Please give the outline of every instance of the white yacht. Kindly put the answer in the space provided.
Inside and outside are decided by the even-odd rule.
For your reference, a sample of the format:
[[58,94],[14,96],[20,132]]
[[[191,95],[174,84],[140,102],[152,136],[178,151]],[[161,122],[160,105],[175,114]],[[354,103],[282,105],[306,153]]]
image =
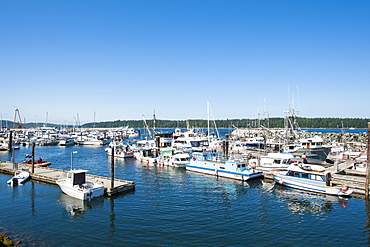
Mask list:
[[353,192],[346,185],[338,182],[332,181],[332,177],[330,172],[327,172],[323,166],[316,165],[312,165],[300,163],[294,163],[289,166],[287,171],[271,171],[275,181],[281,185],[303,190],[320,193],[342,196],[348,196]]

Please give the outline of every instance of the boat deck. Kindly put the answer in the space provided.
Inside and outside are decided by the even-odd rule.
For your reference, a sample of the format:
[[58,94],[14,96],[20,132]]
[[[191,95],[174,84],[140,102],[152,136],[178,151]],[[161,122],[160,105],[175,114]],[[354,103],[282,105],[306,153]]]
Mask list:
[[[31,180],[39,181],[57,185],[56,184],[56,180],[66,178],[67,171],[63,170],[45,167],[34,167],[34,173],[31,173],[32,165],[21,164],[19,163],[15,163],[13,168],[13,163],[9,162],[2,162],[0,165],[0,172],[2,173],[9,174],[13,175],[15,170],[25,169],[29,171]],[[131,190],[135,188],[135,182],[131,181],[118,179],[114,179],[114,186],[115,187],[111,188],[111,178],[96,175],[86,174],[86,179],[89,181],[102,184],[104,185],[105,193],[106,196],[112,196],[119,193],[126,191]]]

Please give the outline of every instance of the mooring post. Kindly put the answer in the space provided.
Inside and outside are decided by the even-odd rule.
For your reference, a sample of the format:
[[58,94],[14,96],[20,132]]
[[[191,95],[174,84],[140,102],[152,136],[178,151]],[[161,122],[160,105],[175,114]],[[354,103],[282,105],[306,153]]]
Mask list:
[[368,122],[368,131],[367,148],[367,162],[366,173],[365,190],[365,197],[368,201],[369,197],[369,190],[370,176],[369,171],[370,173],[369,165],[370,167],[370,122]]
[[13,149],[13,131],[11,130],[10,129],[9,136],[8,150],[12,152],[13,151],[12,147]]
[[229,156],[229,135],[227,135],[229,134],[225,135],[225,140],[226,138],[225,145],[225,156]]
[[35,142],[32,142],[32,173],[34,173],[34,167],[35,161],[34,163],[35,158],[34,160],[35,150]]
[[112,146],[111,151],[111,189],[115,188],[114,187],[114,146]]

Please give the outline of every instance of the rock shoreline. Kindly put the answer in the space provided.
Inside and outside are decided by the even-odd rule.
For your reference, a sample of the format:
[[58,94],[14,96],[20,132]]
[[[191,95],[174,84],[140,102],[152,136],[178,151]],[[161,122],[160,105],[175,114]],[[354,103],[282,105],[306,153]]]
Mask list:
[[19,246],[18,245],[22,242],[20,241],[14,241],[10,240],[8,235],[1,233],[0,234],[0,247]]
[[[353,133],[344,132],[338,133],[328,132],[324,133],[320,132],[299,132],[300,138],[308,138],[316,136],[320,136],[323,140],[325,144],[334,142],[341,143],[356,143],[367,144],[367,140],[368,136],[367,132]],[[230,135],[231,136],[242,138],[251,138],[259,136],[264,137],[268,140],[274,139],[275,141],[279,141],[278,134],[282,134],[279,136],[283,136],[283,131],[285,130],[279,129],[270,129],[269,131],[261,129],[238,129],[233,131]]]

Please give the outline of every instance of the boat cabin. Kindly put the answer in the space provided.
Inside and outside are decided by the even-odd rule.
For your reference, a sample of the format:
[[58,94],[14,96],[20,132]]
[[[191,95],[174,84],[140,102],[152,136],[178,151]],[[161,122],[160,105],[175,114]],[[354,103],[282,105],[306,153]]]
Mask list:
[[322,138],[318,136],[313,136],[315,137],[300,140],[300,143],[303,148],[312,148],[321,147],[323,144],[323,140]]
[[326,181],[326,180],[324,175],[315,174],[304,172],[292,171],[288,171],[286,175],[289,176],[301,178],[304,178],[313,180],[322,181]]

